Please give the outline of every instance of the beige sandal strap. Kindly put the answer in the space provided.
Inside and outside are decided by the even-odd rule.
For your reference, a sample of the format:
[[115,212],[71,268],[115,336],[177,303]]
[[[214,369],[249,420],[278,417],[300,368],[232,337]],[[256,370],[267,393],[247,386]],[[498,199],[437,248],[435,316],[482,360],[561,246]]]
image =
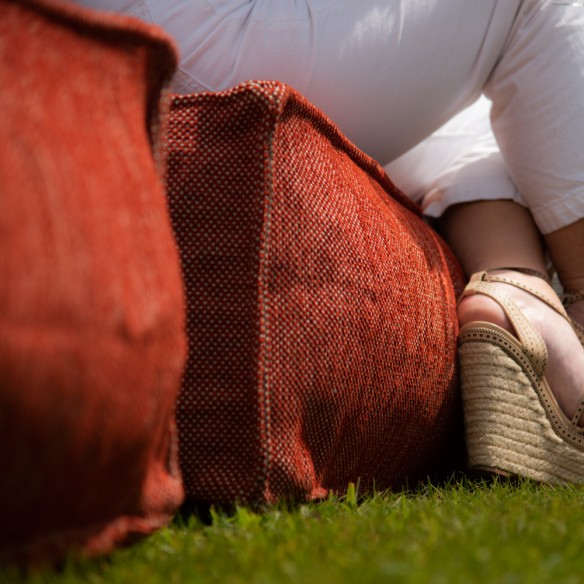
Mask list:
[[540,300],[571,323],[571,319],[566,312],[564,306],[557,303],[550,299],[546,296],[533,288],[527,285],[507,277],[489,274],[487,274],[484,281],[491,282],[496,282],[508,284],[523,290],[538,298]]
[[584,300],[584,290],[566,290],[562,296],[562,300],[564,307],[568,307],[571,304],[578,301]]
[[490,273],[499,270],[507,270],[514,271],[525,274],[535,276],[549,283],[552,281],[550,275],[530,268],[520,267],[498,267],[496,268],[492,268],[485,270]]
[[584,411],[584,399],[580,404],[572,418],[571,422],[573,426],[577,427],[580,420]]
[[495,300],[502,308],[513,327],[519,340],[537,375],[543,376],[547,363],[547,349],[544,340],[529,322],[518,307],[505,293],[493,285],[494,279],[486,272],[478,272],[472,276],[462,295],[461,299],[467,296],[475,294],[483,294]]

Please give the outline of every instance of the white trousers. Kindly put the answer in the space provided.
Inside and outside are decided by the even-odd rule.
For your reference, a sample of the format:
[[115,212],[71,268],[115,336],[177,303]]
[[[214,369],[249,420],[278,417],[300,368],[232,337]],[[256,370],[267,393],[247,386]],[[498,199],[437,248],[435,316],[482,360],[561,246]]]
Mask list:
[[578,0],[101,0],[79,0],[83,5],[130,14],[161,26],[175,38],[182,56],[175,80],[175,91],[182,93],[223,90],[248,79],[277,79],[294,87],[328,115],[356,145],[385,166],[397,185],[435,217],[454,203],[484,199],[513,199],[529,207],[542,233],[550,233],[584,216],[584,3]]

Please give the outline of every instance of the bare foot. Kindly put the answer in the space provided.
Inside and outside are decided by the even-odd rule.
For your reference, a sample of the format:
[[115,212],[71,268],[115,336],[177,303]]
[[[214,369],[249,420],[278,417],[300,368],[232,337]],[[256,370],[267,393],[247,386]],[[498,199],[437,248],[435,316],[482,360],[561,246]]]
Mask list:
[[[559,314],[540,300],[525,291],[504,283],[492,283],[508,295],[513,300],[537,331],[542,335],[548,351],[548,361],[545,376],[560,407],[567,417],[571,419],[584,398],[584,348],[570,324]],[[459,321],[461,325],[480,320],[491,322],[514,334],[513,328],[500,306],[491,298],[481,295],[473,295],[461,300],[458,311]],[[551,286],[542,278],[508,270],[498,270],[491,273],[503,276],[530,286],[561,306],[559,298]],[[584,323],[584,300],[570,305],[570,316],[580,323]],[[578,424],[584,427],[584,415]]]

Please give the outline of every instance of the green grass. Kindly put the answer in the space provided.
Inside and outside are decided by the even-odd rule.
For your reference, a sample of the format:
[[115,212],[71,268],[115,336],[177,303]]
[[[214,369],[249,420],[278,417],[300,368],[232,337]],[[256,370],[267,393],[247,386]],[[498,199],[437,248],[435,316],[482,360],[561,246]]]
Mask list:
[[13,572],[0,572],[0,582],[40,584],[104,583],[161,584],[218,582],[225,583],[297,583],[318,584],[392,582],[433,583],[483,582],[494,583],[584,582],[584,489],[575,487],[552,488],[524,481],[517,484],[473,482],[463,479],[442,487],[428,486],[415,493],[379,494],[357,504],[354,491],[349,490],[347,496],[288,510],[270,510],[260,516],[242,507],[232,516],[214,513],[212,524],[206,526],[194,518],[180,520],[141,543],[103,560],[69,563],[61,573],[39,572],[21,576]]

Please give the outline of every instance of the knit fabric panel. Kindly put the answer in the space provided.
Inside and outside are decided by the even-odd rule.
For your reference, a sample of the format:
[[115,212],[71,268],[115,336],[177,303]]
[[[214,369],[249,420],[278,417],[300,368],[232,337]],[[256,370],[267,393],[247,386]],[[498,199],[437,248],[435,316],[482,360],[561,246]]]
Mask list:
[[48,0],[0,1],[0,367],[0,556],[27,562],[59,561],[71,552],[89,555],[106,552],[166,524],[183,499],[173,415],[185,358],[184,301],[178,253],[171,228],[162,181],[161,122],[168,108],[167,85],[177,62],[171,42],[156,29],[113,15],[98,15],[63,2]]
[[324,497],[330,490],[343,493],[349,482],[359,483],[360,492],[399,487],[437,472],[455,469],[460,464],[463,445],[456,362],[456,298],[464,283],[459,264],[442,241],[421,218],[419,209],[398,191],[379,165],[355,148],[324,115],[288,86],[275,82],[249,82],[226,92],[175,97],[169,128],[168,190],[172,218],[181,253],[188,305],[189,360],[179,400],[178,417],[181,465],[187,498],[214,503],[272,503],[281,499],[308,500]]

